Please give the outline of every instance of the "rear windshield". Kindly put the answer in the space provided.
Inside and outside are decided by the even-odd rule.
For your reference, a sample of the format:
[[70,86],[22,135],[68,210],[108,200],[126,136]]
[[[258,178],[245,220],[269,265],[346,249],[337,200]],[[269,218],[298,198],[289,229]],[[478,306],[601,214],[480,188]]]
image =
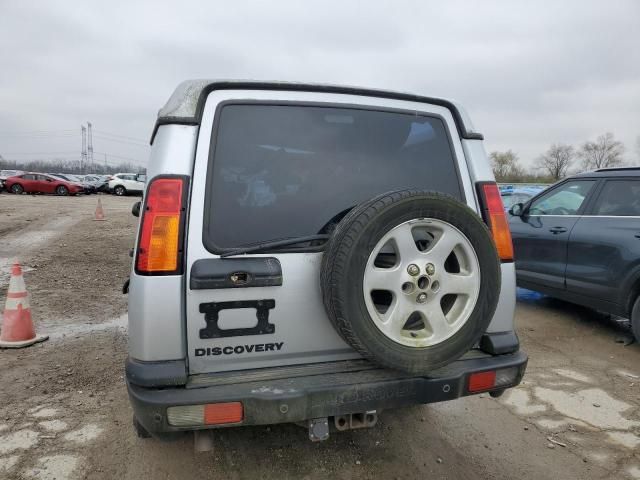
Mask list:
[[341,217],[352,207],[381,193],[398,189],[415,188],[435,190],[463,199],[454,157],[445,124],[441,118],[411,113],[301,105],[227,104],[220,108],[212,163],[209,167],[204,239],[209,249],[220,250],[276,239],[328,233]]

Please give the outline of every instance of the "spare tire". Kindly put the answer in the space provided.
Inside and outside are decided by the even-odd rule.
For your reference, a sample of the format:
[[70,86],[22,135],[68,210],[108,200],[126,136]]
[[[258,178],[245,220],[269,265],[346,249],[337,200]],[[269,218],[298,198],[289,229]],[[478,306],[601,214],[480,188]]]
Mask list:
[[485,224],[473,210],[450,196],[428,191],[404,190],[382,194],[352,209],[337,226],[326,246],[321,269],[321,286],[325,308],[334,326],[345,341],[363,356],[383,366],[415,374],[423,374],[456,360],[470,349],[487,329],[497,306],[501,284],[500,264],[494,243]]

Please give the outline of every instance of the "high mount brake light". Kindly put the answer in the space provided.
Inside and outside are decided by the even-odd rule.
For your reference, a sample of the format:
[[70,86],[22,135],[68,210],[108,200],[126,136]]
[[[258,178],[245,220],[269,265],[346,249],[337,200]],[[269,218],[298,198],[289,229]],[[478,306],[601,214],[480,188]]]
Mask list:
[[136,262],[136,269],[138,273],[150,275],[159,274],[180,274],[182,269],[181,254],[182,248],[181,244],[184,219],[184,208],[186,179],[182,177],[158,177],[150,183],[146,196],[145,207],[143,211]]
[[478,182],[477,188],[482,208],[483,217],[490,229],[494,240],[499,257],[504,262],[513,261],[513,245],[508,222],[498,187],[495,182]]

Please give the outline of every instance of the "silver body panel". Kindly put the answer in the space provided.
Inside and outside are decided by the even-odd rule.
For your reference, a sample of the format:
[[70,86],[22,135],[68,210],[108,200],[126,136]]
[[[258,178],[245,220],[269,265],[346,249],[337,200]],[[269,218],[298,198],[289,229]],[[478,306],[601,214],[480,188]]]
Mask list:
[[[174,360],[185,358],[186,333],[184,315],[183,276],[140,276],[132,269],[128,296],[129,354],[134,359],[145,361]],[[169,173],[191,176],[198,128],[194,126],[166,125],[159,130],[151,150],[151,157],[147,171],[147,178],[151,179],[157,175]]]
[[[444,107],[417,102],[343,94],[291,91],[223,90],[210,92],[205,103],[200,126],[160,125],[155,136],[148,172],[148,180],[160,174],[176,174],[189,175],[191,179],[191,194],[186,231],[186,267],[184,276],[144,277],[132,272],[129,299],[130,356],[140,360],[167,360],[188,358],[189,374],[198,374],[352,359],[360,357],[337,334],[326,314],[322,302],[320,284],[321,253],[285,253],[249,255],[277,257],[282,266],[283,285],[279,287],[209,290],[190,290],[188,280],[193,262],[200,259],[218,258],[204,247],[202,239],[206,175],[214,116],[219,103],[228,100],[277,100],[356,105],[399,109],[438,114],[443,118],[450,132],[467,204],[478,212],[474,182],[494,179],[481,140],[460,140],[451,111]],[[200,303],[240,300],[258,300],[267,298],[276,300],[276,308],[269,314],[269,321],[277,326],[274,334],[210,339],[201,339],[198,331],[207,325],[199,308]],[[512,331],[515,303],[515,276],[513,264],[502,264],[502,289],[498,308],[489,328],[490,332]],[[212,356],[197,356],[195,352],[200,349],[266,343],[282,344],[280,350]],[[252,326],[255,322],[255,309],[234,309],[220,312],[221,325]],[[464,120],[469,120],[462,110]]]

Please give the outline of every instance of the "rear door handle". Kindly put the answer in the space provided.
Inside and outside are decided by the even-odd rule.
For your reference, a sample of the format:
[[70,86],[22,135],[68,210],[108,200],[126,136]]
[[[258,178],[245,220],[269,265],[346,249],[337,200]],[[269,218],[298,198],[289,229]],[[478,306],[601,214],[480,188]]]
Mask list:
[[568,230],[564,227],[553,227],[549,229],[550,232],[554,234],[564,233]]
[[640,232],[639,232],[634,235],[636,239],[637,238],[640,239]]

